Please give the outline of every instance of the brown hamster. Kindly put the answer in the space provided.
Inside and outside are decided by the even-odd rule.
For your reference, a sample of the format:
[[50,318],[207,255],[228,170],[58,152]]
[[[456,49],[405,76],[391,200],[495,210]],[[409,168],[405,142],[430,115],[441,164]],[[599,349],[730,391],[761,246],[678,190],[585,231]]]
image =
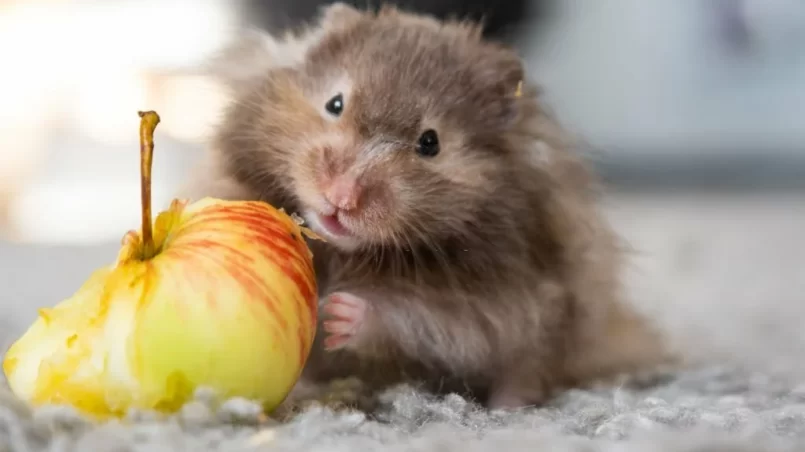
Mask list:
[[278,39],[255,33],[224,56],[226,77],[235,99],[224,115],[213,144],[209,172],[199,175],[197,196],[263,200],[301,215],[327,242],[312,242],[322,297],[323,322],[319,330],[323,347],[312,354],[305,376],[311,380],[352,374],[389,383],[413,377],[437,385],[454,381],[486,400],[489,407],[514,407],[544,403],[554,390],[658,363],[666,356],[661,340],[645,322],[623,303],[619,279],[621,260],[616,238],[596,208],[596,182],[560,127],[541,107],[537,89],[527,82],[521,60],[512,50],[483,40],[480,26],[460,21],[444,22],[387,6],[374,13],[338,4],[328,7],[315,27]]

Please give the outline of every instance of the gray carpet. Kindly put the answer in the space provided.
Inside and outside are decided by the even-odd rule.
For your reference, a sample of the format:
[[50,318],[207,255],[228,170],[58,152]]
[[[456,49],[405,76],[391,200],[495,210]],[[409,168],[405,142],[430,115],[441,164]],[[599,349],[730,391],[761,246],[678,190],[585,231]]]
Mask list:
[[647,390],[620,387],[566,394],[551,407],[519,413],[487,413],[457,397],[435,400],[406,387],[383,394],[384,407],[371,417],[358,412],[336,412],[315,406],[283,425],[258,421],[257,407],[244,400],[230,400],[218,405],[203,394],[176,416],[161,420],[140,412],[123,421],[95,427],[65,408],[41,409],[33,414],[14,400],[4,395],[0,418],[4,447],[17,451],[59,450],[116,451],[154,450],[221,451],[269,450],[302,451],[402,450],[437,451],[530,451],[543,449],[566,451],[676,451],[795,450],[805,448],[805,386],[792,388],[788,383],[761,375],[723,369],[686,373]]
[[[805,242],[798,237],[805,228],[805,206],[802,195],[768,198],[695,196],[680,198],[617,196],[606,204],[611,217],[635,250],[628,277],[630,291],[638,306],[657,319],[677,345],[704,364],[698,369],[645,379],[631,379],[613,387],[569,392],[547,407],[516,413],[488,413],[459,398],[434,399],[407,387],[381,394],[381,408],[369,415],[314,406],[283,425],[260,419],[254,406],[244,399],[217,403],[204,391],[178,415],[162,420],[146,413],[134,413],[124,421],[95,426],[64,407],[43,408],[32,412],[12,396],[0,390],[0,451],[136,451],[253,451],[266,450],[307,451],[400,450],[473,452],[482,450],[635,451],[749,451],[805,450],[805,335],[801,326],[805,316],[805,264]],[[113,259],[117,246],[113,245],[78,248],[47,248],[0,245],[1,283],[5,290],[0,298],[2,343],[6,345],[32,321],[37,306],[51,304],[75,289],[92,268]]]

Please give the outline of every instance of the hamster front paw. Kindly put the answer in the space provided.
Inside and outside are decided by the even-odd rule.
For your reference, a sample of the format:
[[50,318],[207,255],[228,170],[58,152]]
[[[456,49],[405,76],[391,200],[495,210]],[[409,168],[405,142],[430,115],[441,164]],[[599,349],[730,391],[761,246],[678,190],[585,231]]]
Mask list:
[[325,349],[331,350],[343,348],[353,344],[357,340],[365,322],[368,304],[364,299],[345,292],[337,292],[329,295],[323,309],[331,318],[323,322],[323,327],[327,335],[324,340]]

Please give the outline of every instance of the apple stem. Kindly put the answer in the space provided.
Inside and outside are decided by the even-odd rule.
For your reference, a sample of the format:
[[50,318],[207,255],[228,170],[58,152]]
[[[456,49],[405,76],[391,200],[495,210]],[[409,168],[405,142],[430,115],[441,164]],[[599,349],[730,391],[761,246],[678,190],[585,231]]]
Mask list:
[[141,117],[140,130],[140,152],[141,174],[141,194],[143,259],[150,259],[155,253],[152,226],[152,211],[151,188],[153,154],[154,146],[153,137],[156,127],[160,121],[159,115],[154,111],[141,111],[137,113]]

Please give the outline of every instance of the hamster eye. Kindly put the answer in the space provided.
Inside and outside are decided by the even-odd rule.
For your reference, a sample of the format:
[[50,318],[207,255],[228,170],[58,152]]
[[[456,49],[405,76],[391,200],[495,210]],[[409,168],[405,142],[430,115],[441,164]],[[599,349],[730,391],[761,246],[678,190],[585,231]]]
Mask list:
[[343,94],[339,93],[328,101],[325,105],[325,109],[331,114],[335,116],[340,116],[343,110],[344,105],[343,98]]
[[423,132],[418,141],[416,150],[419,155],[425,157],[432,157],[438,154],[440,150],[437,133],[433,129],[429,129]]

